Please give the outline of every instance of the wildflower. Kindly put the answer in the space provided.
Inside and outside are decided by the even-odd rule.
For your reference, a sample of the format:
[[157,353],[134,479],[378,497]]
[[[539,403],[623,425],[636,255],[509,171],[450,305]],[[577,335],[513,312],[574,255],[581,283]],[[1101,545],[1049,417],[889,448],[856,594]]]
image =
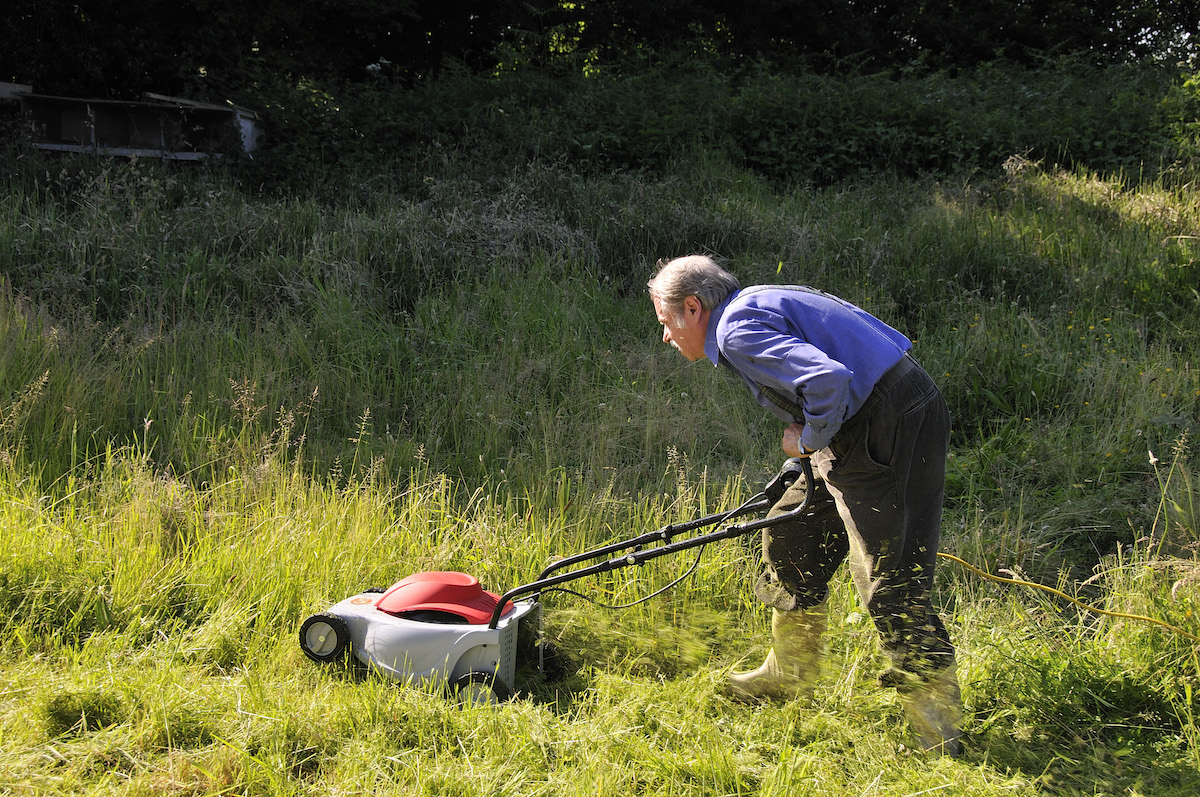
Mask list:
[[1152,450],[1148,450],[1149,462],[1152,466],[1156,466],[1159,461],[1157,457],[1153,454]]

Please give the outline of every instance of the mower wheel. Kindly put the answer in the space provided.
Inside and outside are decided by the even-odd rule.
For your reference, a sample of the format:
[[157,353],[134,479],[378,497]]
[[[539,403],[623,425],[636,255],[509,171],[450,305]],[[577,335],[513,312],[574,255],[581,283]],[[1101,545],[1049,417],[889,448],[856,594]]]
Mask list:
[[299,644],[304,653],[311,659],[319,663],[329,663],[337,660],[345,654],[349,646],[350,636],[348,627],[344,619],[336,615],[328,613],[320,613],[311,616],[304,621],[299,630]]
[[482,671],[470,671],[453,680],[449,685],[451,691],[457,699],[464,703],[481,704],[494,704],[512,699],[512,691],[495,673]]

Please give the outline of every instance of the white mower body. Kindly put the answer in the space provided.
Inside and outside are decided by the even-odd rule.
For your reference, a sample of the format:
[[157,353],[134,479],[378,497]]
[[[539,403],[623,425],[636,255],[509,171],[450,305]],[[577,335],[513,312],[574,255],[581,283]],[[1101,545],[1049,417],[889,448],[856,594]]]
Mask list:
[[520,623],[538,608],[536,600],[512,601],[493,628],[489,621],[499,598],[483,590],[473,576],[457,572],[415,573],[384,591],[366,592],[344,599],[324,612],[309,617],[300,628],[300,645],[305,654],[317,662],[332,662],[345,656],[347,648],[359,662],[393,680],[412,685],[473,691],[477,696],[504,699],[512,694],[515,678],[517,638]]

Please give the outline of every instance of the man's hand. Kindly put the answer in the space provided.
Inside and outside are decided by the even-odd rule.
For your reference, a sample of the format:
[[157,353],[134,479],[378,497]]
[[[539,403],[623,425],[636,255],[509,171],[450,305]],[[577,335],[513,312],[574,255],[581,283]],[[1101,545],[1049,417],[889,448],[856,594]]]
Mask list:
[[784,453],[791,457],[798,457],[805,458],[810,456],[814,452],[808,451],[804,451],[800,438],[803,428],[802,424],[794,423],[785,428],[782,440],[782,446]]

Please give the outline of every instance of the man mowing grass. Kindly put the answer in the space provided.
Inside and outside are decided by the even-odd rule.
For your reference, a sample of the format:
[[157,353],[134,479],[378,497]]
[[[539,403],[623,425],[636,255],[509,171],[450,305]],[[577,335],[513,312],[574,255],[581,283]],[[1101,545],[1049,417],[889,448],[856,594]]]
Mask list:
[[[810,458],[819,477],[812,509],[800,520],[763,530],[764,569],[754,593],[772,609],[772,648],[760,668],[730,675],[728,689],[743,700],[784,699],[812,695],[826,624],[827,583],[847,554],[854,583],[875,624],[891,666],[880,676],[881,684],[898,690],[910,721],[927,751],[957,755],[961,709],[953,646],[930,598],[939,539],[949,427],[947,404],[929,376],[908,353],[912,344],[904,335],[854,305],[821,291],[799,286],[740,287],[738,280],[707,256],[688,256],[661,263],[648,288],[665,341],[691,362],[706,358],[743,378],[757,402],[787,423],[781,441],[785,455]],[[773,516],[800,505],[806,487],[802,477],[770,511]]]

